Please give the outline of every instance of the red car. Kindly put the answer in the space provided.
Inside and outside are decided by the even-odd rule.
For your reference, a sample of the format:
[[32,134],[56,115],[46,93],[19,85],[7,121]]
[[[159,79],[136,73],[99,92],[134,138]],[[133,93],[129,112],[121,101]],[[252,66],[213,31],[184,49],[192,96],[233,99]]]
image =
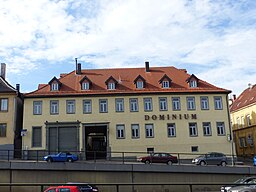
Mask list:
[[74,186],[52,186],[54,187],[50,187],[43,192],[81,192],[79,188],[80,187]]
[[172,165],[174,163],[178,163],[178,161],[177,157],[172,155],[168,153],[153,153],[148,156],[142,157],[138,160],[146,164],[155,163],[165,163],[169,165]]

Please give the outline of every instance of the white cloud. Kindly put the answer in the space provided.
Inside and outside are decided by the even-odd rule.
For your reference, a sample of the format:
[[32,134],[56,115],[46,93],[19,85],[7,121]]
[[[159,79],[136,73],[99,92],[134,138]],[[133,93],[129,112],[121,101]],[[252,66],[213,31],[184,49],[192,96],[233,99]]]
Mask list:
[[[21,73],[23,68],[27,66],[27,73],[33,74],[33,70],[40,70],[41,66],[59,62],[68,63],[75,57],[98,68],[105,67],[144,66],[144,61],[149,60],[152,65],[172,65],[181,67],[189,65],[188,72],[196,74],[203,79],[219,86],[239,92],[246,87],[249,81],[254,84],[252,77],[256,75],[254,70],[249,72],[245,69],[255,67],[255,58],[254,53],[256,42],[255,28],[256,12],[256,4],[253,0],[245,1],[224,1],[218,0],[214,1],[206,0],[197,1],[191,0],[162,0],[158,1],[152,0],[103,0],[99,1],[81,0],[70,0],[56,1],[45,0],[29,1],[10,0],[0,2],[0,43],[0,56],[1,62],[6,62],[9,66],[10,74]],[[60,69],[59,73],[63,72],[63,68]]]

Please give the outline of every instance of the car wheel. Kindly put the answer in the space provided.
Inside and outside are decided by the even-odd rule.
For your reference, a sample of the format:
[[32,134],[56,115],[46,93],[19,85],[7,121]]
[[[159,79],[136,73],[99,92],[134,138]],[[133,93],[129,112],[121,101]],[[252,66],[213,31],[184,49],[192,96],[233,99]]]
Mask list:
[[222,163],[221,161],[221,166],[226,166],[227,164],[224,160]]
[[206,164],[206,162],[205,161],[201,161],[199,164],[202,166],[205,166]]
[[170,159],[167,163],[168,165],[172,165],[173,163]]
[[72,158],[68,158],[67,161],[69,162],[73,162],[73,159]]
[[53,162],[53,159],[52,158],[48,158],[47,161],[48,162]]
[[151,161],[147,160],[146,159],[145,164],[150,164],[150,162]]

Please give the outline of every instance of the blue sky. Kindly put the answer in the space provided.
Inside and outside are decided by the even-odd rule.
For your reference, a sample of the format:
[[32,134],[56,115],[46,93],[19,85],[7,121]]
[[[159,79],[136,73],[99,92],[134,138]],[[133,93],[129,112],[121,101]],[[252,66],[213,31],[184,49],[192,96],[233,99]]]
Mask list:
[[35,91],[39,83],[48,83],[54,76],[59,77],[59,73],[68,73],[75,69],[75,57],[82,63],[82,69],[91,68],[144,67],[144,61],[149,61],[151,66],[173,66],[187,69],[188,73],[194,74],[199,78],[220,87],[232,90],[233,94],[239,94],[248,87],[248,83],[255,84],[256,70],[256,0],[250,0],[111,0],[21,0],[0,0],[0,63],[7,63],[7,80],[13,85],[19,83],[23,92]]

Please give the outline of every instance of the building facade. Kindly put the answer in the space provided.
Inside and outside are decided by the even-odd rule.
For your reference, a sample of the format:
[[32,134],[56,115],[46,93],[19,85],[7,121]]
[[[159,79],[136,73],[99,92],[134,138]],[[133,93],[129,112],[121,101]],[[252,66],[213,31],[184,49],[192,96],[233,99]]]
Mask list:
[[237,99],[234,95],[233,102],[230,108],[232,127],[234,137],[234,141],[236,146],[236,152],[238,156],[252,156],[256,154],[255,144],[256,132],[256,85],[253,85],[249,84],[249,87],[242,92]]
[[20,133],[22,126],[23,103],[22,96],[19,91],[19,85],[16,86],[16,88],[12,87],[5,79],[6,69],[6,64],[2,63],[1,65],[0,86],[0,153],[6,158],[11,158],[15,157],[19,159],[21,151],[21,144],[22,142]]
[[81,70],[81,64],[76,64],[76,70],[66,74],[61,74],[59,79],[55,77],[46,84],[40,84],[37,90],[30,93],[25,94],[24,105],[24,121],[23,128],[27,130],[27,134],[23,138],[23,144],[27,150],[66,151],[84,151],[87,159],[91,151],[101,151],[104,159],[112,152],[142,152],[161,151],[179,153],[204,153],[210,151],[220,151],[227,154],[231,153],[228,137],[230,133],[228,102],[227,97],[230,91],[212,85],[192,75],[188,74],[186,70],[173,67],[150,67],[147,61],[144,68],[95,69],[87,69]]

